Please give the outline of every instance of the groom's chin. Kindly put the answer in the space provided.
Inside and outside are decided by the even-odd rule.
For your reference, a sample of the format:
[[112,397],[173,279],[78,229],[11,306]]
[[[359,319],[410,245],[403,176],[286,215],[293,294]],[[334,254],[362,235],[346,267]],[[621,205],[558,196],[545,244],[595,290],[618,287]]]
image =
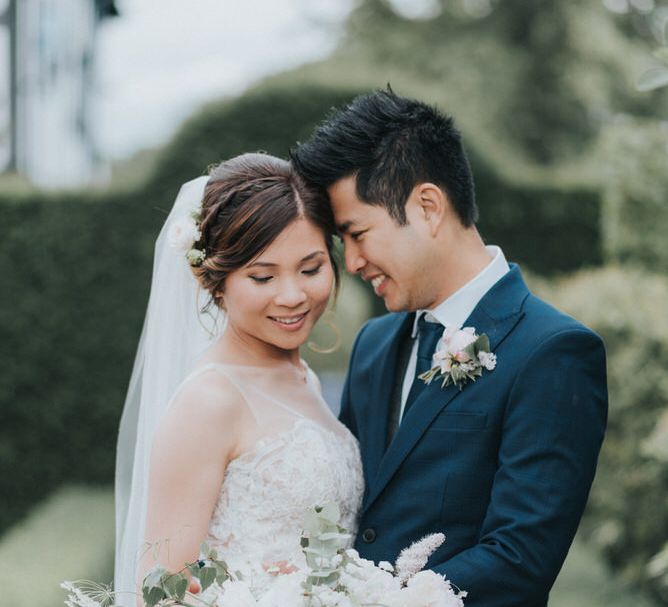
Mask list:
[[409,298],[405,298],[385,296],[383,302],[387,311],[392,313],[407,312],[412,312],[420,308],[420,306],[416,305],[416,302]]
[[396,313],[411,310],[412,297],[404,291],[398,288],[398,286],[392,279],[386,279],[382,286],[382,290],[379,292],[375,290],[375,296],[383,300],[384,305],[388,312]]
[[393,313],[406,311],[408,308],[405,302],[397,301],[390,298],[383,298],[383,302],[387,311]]

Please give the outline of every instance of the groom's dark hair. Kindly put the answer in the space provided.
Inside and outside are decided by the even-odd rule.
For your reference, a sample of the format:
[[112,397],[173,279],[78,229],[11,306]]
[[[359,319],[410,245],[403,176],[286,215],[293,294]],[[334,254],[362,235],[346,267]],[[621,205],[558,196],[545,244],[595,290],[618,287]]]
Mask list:
[[357,196],[366,203],[383,207],[400,226],[406,223],[405,204],[414,186],[422,182],[430,182],[442,188],[463,225],[469,228],[478,218],[472,174],[459,132],[455,127],[451,117],[422,102],[397,95],[389,88],[356,97],[342,109],[333,111],[321,125],[317,127],[310,140],[299,144],[289,154],[297,171],[307,182],[325,189],[340,179],[355,175]]

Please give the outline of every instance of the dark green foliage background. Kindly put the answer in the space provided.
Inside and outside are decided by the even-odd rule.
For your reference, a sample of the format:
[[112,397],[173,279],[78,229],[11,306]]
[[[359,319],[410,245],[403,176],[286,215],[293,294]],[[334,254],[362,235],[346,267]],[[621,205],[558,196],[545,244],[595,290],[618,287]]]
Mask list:
[[601,193],[595,189],[584,185],[560,184],[545,186],[504,182],[472,149],[469,153],[475,177],[476,195],[480,210],[479,229],[485,241],[502,247],[506,257],[536,272],[546,275],[569,272],[584,266],[598,265],[602,263],[602,252],[600,222],[601,204]]
[[79,194],[54,197],[36,195],[28,199],[0,203],[2,298],[0,309],[0,342],[2,346],[0,384],[0,496],[0,527],[4,528],[23,515],[28,507],[65,481],[108,482],[112,479],[116,429],[131,366],[149,281],[152,241],[163,215],[136,193],[86,197]]

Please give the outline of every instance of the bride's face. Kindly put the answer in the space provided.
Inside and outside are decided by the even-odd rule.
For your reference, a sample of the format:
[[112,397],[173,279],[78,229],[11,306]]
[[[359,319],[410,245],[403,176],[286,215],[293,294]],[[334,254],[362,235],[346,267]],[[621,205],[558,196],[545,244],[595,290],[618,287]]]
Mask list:
[[284,229],[262,254],[246,266],[230,273],[226,279],[223,299],[229,325],[240,337],[261,341],[284,350],[294,350],[304,343],[314,325],[326,308],[333,284],[334,275],[324,236],[321,230],[305,219],[298,219]]

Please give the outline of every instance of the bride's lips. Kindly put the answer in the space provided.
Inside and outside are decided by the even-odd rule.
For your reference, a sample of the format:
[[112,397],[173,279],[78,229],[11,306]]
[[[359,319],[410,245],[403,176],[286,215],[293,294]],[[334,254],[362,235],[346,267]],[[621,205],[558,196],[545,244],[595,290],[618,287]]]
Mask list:
[[268,318],[278,327],[283,330],[290,332],[295,332],[299,330],[303,327],[309,310],[298,315],[291,315],[269,316]]

